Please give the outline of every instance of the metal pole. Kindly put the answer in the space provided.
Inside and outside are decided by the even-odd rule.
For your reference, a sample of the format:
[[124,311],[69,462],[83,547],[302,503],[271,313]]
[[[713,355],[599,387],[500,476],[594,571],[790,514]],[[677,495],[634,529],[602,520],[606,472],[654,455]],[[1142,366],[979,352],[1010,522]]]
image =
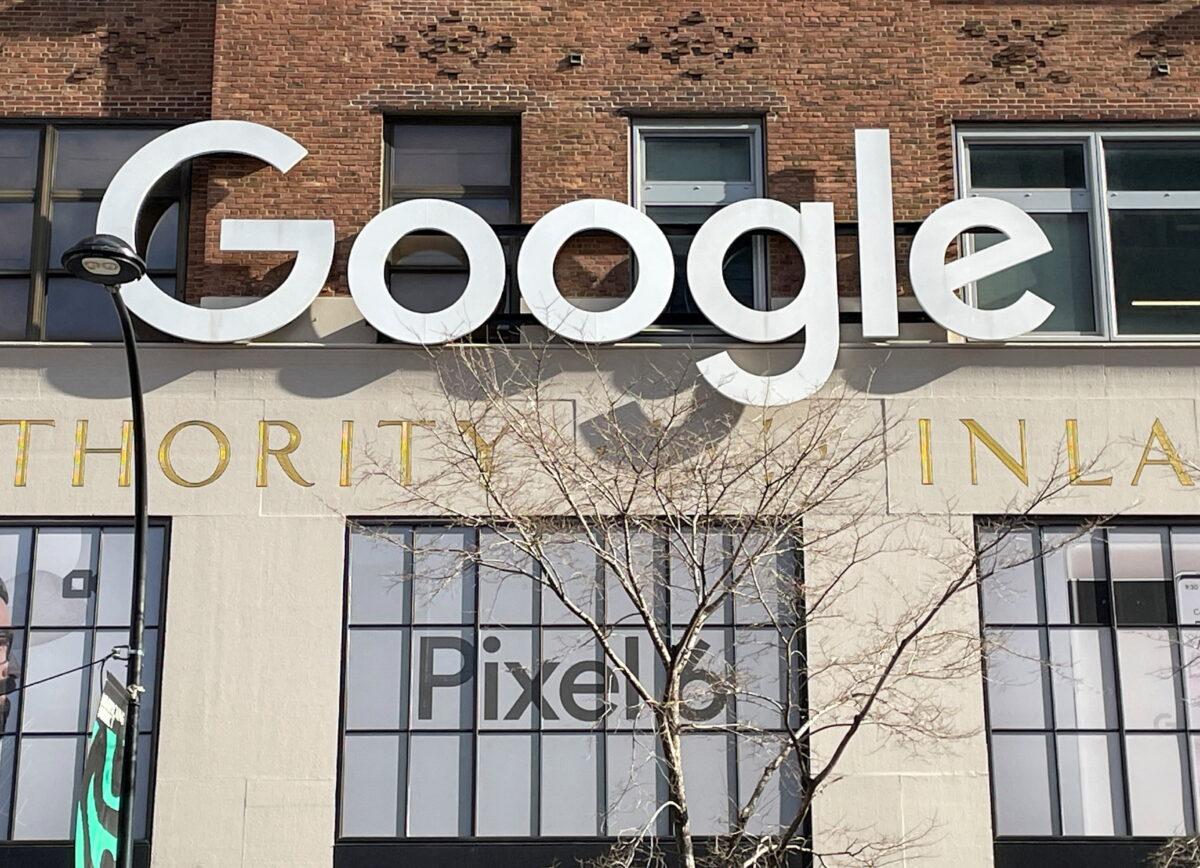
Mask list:
[[135,812],[135,781],[140,707],[143,688],[141,684],[143,657],[144,612],[146,593],[146,544],[148,533],[148,477],[143,395],[136,339],[131,317],[117,287],[111,293],[121,327],[129,377],[133,435],[135,520],[133,547],[133,584],[127,684],[130,693],[126,723],[126,734],[121,776],[117,868],[132,868]]

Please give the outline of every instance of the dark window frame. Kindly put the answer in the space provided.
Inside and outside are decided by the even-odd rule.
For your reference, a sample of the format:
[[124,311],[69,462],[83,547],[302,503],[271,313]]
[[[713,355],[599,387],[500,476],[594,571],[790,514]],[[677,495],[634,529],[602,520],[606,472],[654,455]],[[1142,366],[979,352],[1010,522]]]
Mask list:
[[[479,196],[501,198],[498,194],[507,192],[510,203],[509,222],[490,224],[499,237],[505,253],[506,266],[505,289],[500,304],[488,320],[489,324],[509,319],[522,318],[516,280],[516,262],[518,249],[525,233],[522,217],[522,117],[519,113],[480,113],[458,114],[428,113],[392,113],[385,116],[382,131],[382,208],[419,198],[445,199],[451,201]],[[510,130],[510,185],[426,186],[394,186],[392,178],[393,167],[392,146],[394,130],[406,126],[483,126],[505,127]],[[425,266],[410,268],[393,264],[389,258],[385,267],[385,280],[390,287],[392,275],[405,272],[414,273],[467,274],[467,268],[452,266]]]
[[[1034,734],[1047,736],[1054,747],[1049,759],[1057,817],[1052,817],[1052,827],[1060,831],[1052,835],[998,834],[993,733],[987,678],[987,650],[983,648],[979,685],[983,705],[994,859],[997,868],[1023,868],[1051,864],[1067,868],[1115,868],[1144,863],[1169,837],[1132,834],[1130,785],[1125,734],[1183,737],[1186,752],[1182,772],[1185,798],[1193,813],[1193,821],[1200,829],[1200,782],[1196,778],[1194,736],[1200,736],[1200,724],[1189,726],[1186,690],[1182,685],[1180,729],[1149,729],[1126,726],[1117,638],[1118,625],[1107,535],[1103,544],[1105,576],[1112,607],[1107,624],[1050,624],[1045,611],[1045,588],[1042,533],[1049,529],[1076,527],[1099,521],[1095,532],[1107,534],[1108,529],[1127,530],[1162,528],[1167,529],[1167,567],[1175,577],[1170,531],[1174,528],[1200,528],[1200,521],[1188,516],[1131,516],[1110,523],[1097,516],[1065,514],[1030,518],[1015,529],[1034,531],[1033,565],[1039,619],[1037,623],[987,622],[984,610],[983,583],[977,584],[977,610],[980,631],[1013,627],[1035,631],[1090,629],[1103,630],[1112,654],[1116,729],[1057,728],[1050,705],[1051,729],[1036,730],[1008,727],[997,730],[1001,734]],[[1120,758],[1121,789],[1126,835],[1065,835],[1061,833],[1062,798],[1059,792],[1056,734],[1115,735]],[[975,515],[974,532],[977,552],[982,534],[1012,519],[1004,515]],[[1177,612],[1174,622],[1124,625],[1129,630],[1171,629],[1177,635],[1185,628],[1200,632],[1200,627],[1180,624]],[[1181,650],[1177,641],[1171,651],[1174,660],[1180,659]]]
[[[159,752],[167,604],[170,578],[172,523],[168,517],[150,516],[150,527],[162,529],[163,539],[157,630],[157,668],[154,685],[156,700],[148,732],[150,747],[146,809],[145,836],[134,841],[134,864],[140,868],[149,868],[153,832],[157,763]],[[73,841],[11,838],[16,812],[12,811],[0,842],[0,864],[17,864],[34,868],[71,868],[74,864]],[[35,551],[38,531],[54,529],[133,529],[133,524],[128,517],[90,517],[76,519],[62,516],[0,516],[0,528],[32,528],[31,558]],[[15,739],[12,790],[15,795],[20,760],[21,722],[24,712],[23,696],[18,711],[18,723],[11,737]],[[21,650],[20,673],[24,675],[28,656],[28,643]],[[94,635],[101,627],[91,625],[78,628]],[[34,564],[31,560],[30,584],[27,590],[31,599]],[[32,627],[28,622],[20,628],[27,635]],[[117,666],[117,676],[124,679],[123,670]],[[16,686],[24,687],[22,677]],[[56,733],[38,733],[51,736]]]
[[[345,744],[347,732],[374,734],[378,730],[347,730],[348,653],[350,632],[351,578],[351,544],[356,528],[467,529],[444,517],[428,516],[405,517],[349,516],[344,533],[341,638],[337,761],[335,785],[334,868],[368,868],[397,858],[417,868],[438,868],[451,862],[463,868],[516,868],[532,864],[565,863],[602,855],[618,838],[614,836],[486,836],[354,837],[341,835]],[[481,627],[476,576],[476,602],[472,625],[415,622],[411,620],[407,627],[469,629],[477,634]],[[799,714],[807,717],[809,698],[807,680],[801,671],[793,677]],[[669,587],[655,604],[661,607],[664,627],[672,623]],[[802,540],[796,543],[794,568],[799,579],[805,570]],[[654,838],[657,850],[670,853],[674,846],[670,835]],[[788,861],[797,868],[811,868],[811,857],[799,853]],[[802,623],[798,631],[801,659],[807,659],[807,632]],[[459,729],[452,732],[479,738],[479,718],[475,716],[470,730]],[[539,596],[537,624],[526,627],[542,633],[545,627]],[[755,624],[739,624],[734,619],[720,627],[729,631],[739,627],[754,629]],[[471,795],[472,829],[476,822],[476,791],[473,781]],[[803,736],[805,768],[808,764],[809,739]],[[702,851],[710,838],[696,836],[697,847]],[[386,629],[389,625],[372,623],[365,629]],[[439,734],[444,731],[421,729],[421,733]],[[737,792],[737,774],[729,784]],[[506,624],[502,626],[521,630],[520,625]],[[406,571],[412,556],[405,554]],[[582,729],[573,731],[582,734],[595,730]],[[476,756],[476,743],[472,743],[472,757]],[[542,733],[540,726],[528,732]],[[805,825],[811,825],[811,814]]]
[[[53,207],[56,202],[99,202],[106,191],[102,188],[57,188],[52,184],[58,132],[65,129],[156,129],[164,132],[179,126],[178,122],[106,118],[84,119],[6,119],[0,122],[0,130],[24,129],[37,131],[39,139],[36,175],[32,192],[0,187],[0,202],[33,202],[34,219],[28,268],[22,270],[0,269],[0,278],[28,279],[27,318],[24,341],[48,341],[45,336],[48,286],[50,280],[69,276],[59,263],[49,262]],[[151,195],[146,203],[179,204],[176,246],[175,269],[152,268],[147,273],[152,277],[169,278],[175,280],[175,298],[182,298],[185,292],[188,230],[191,200],[191,162],[178,169],[179,189],[176,195]],[[139,323],[135,327],[149,340],[171,340],[166,336]],[[54,341],[74,339],[55,337]]]

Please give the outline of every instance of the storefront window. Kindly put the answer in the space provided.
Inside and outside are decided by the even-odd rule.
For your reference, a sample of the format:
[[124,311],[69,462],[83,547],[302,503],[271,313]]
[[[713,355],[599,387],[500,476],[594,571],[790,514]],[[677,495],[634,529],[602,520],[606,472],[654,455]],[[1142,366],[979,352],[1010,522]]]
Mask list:
[[[357,529],[351,534],[339,820],[339,839],[547,837],[594,839],[647,830],[666,835],[665,787],[652,718],[623,676],[607,662],[594,633],[529,576],[535,567],[491,531],[420,525]],[[797,637],[778,630],[764,607],[730,602],[704,630],[699,654],[683,694],[692,720],[723,727],[684,734],[685,773],[694,830],[701,836],[728,832],[740,797],[749,794],[766,764],[761,747],[800,719]],[[661,690],[663,674],[645,628],[614,589],[593,549],[566,533],[546,550],[556,572],[571,587],[570,598],[606,626],[610,641],[642,682]],[[776,773],[749,829],[757,835],[791,821],[798,797],[789,776]],[[667,632],[686,608],[669,604],[670,585],[655,607]],[[664,546],[647,540],[647,570],[671,570]],[[710,674],[735,672],[739,689],[719,690]],[[794,563],[791,552],[780,556],[780,575]]]
[[[0,340],[108,341],[120,339],[119,324],[107,294],[69,276],[61,266],[61,254],[81,238],[94,232],[96,216],[106,187],[122,164],[139,148],[166,130],[162,127],[75,125],[0,125],[0,259]],[[183,169],[168,174],[154,189],[143,210],[135,243],[158,287],[177,296],[182,286],[185,221]],[[143,326],[138,326],[145,337],[162,337]]]
[[1196,608],[1177,611],[1177,586],[1181,578],[1200,575],[1200,527],[1126,525],[1082,533],[1074,527],[1044,526],[1000,537],[986,528],[979,535],[984,551],[982,602],[986,647],[986,685],[996,835],[1000,837],[1097,836],[1170,836],[1194,833],[1197,826],[1197,763],[1200,746],[1200,631]]
[[[78,793],[86,744],[107,671],[124,681],[126,663],[111,656],[115,648],[128,645],[132,586],[132,529],[106,526],[4,526],[0,526],[0,691],[7,694],[0,698],[0,840],[12,842],[64,842],[73,839],[73,809]],[[149,541],[145,647],[145,693],[140,720],[136,834],[143,841],[147,835],[159,663],[161,647],[162,579],[165,560],[165,527],[152,527]],[[0,843],[0,863],[6,859]]]
[[[1200,332],[1200,303],[1193,280],[1200,266],[1200,175],[1196,168],[1200,142],[1194,138],[1146,134],[1131,130],[1005,132],[969,129],[960,134],[964,195],[1001,198],[1030,213],[1048,236],[1053,251],[978,282],[969,290],[976,305],[988,309],[1009,305],[1029,289],[1055,304],[1055,311],[1038,330],[1041,334],[1107,337],[1194,336]],[[969,249],[981,250],[1002,240],[996,232],[978,231],[965,239]]]
[[[757,121],[675,120],[638,121],[634,126],[635,148],[636,205],[657,223],[663,224],[676,259],[676,282],[667,310],[668,314],[692,314],[698,312],[687,291],[686,261],[691,242],[700,224],[725,205],[763,195],[761,126]],[[732,245],[727,254],[724,269],[726,283],[734,297],[747,306],[761,310],[768,309],[765,244],[762,238],[744,236]]]

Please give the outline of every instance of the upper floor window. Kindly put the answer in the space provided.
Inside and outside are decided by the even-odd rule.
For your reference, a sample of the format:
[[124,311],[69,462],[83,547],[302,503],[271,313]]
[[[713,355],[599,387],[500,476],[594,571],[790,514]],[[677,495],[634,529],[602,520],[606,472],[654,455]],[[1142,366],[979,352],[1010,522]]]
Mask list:
[[[1028,288],[1055,304],[1055,311],[1038,331],[1047,335],[1139,338],[1200,335],[1200,299],[1194,281],[1200,262],[1200,137],[1116,129],[1092,131],[963,131],[960,136],[963,194],[1006,199],[1031,214],[1049,238],[1052,252],[977,282],[970,290],[975,304],[990,309],[1010,304]],[[964,239],[969,248],[980,249],[1001,240],[996,232],[975,232]]]
[[[109,297],[95,286],[71,277],[61,266],[61,253],[83,237],[94,232],[96,216],[107,185],[124,162],[143,145],[166,130],[162,127],[78,124],[0,125],[0,340],[34,339],[72,341],[119,340],[120,328]],[[135,243],[158,287],[177,296],[181,293],[185,224],[183,169],[174,171],[160,182],[144,206]]]
[[[413,199],[427,198],[448,199],[473,210],[496,228],[519,223],[520,215],[518,192],[519,166],[519,124],[516,118],[413,118],[392,120],[385,129],[386,150],[385,207]],[[388,262],[388,281],[393,297],[407,308],[423,313],[443,310],[460,297],[465,288],[469,272],[465,251],[455,240],[441,233],[412,233],[399,241]],[[503,244],[512,243],[501,234]]]
[[[106,670],[124,682],[126,663],[110,656],[115,648],[128,645],[131,613],[133,538],[131,527],[2,525],[0,529],[0,692],[8,694],[0,698],[0,863],[9,864],[6,849],[24,842],[69,842],[74,836],[74,805],[79,794],[87,740],[96,713]],[[158,667],[163,606],[162,579],[165,560],[166,528],[155,526],[149,536],[143,712],[140,719],[135,819],[137,840],[147,839]]]
[[[728,204],[764,195],[763,151],[761,123],[753,121],[687,120],[642,120],[634,124],[634,204],[657,223],[663,225],[676,259],[676,279],[667,314],[698,314],[687,290],[686,259],[697,228],[711,215]],[[768,294],[765,239],[747,234],[730,246],[724,262],[724,276],[731,294],[746,306],[762,310],[768,308]]]
[[[1079,528],[1047,526],[1005,536],[983,562],[982,607],[986,644],[987,705],[996,835],[1006,837],[1106,836],[1172,836],[1196,833],[1200,776],[1200,621],[1195,604],[1180,606],[1180,584],[1200,571],[1200,525],[1147,526],[1127,523],[1080,535]],[[997,540],[986,528],[979,535],[985,545]]]

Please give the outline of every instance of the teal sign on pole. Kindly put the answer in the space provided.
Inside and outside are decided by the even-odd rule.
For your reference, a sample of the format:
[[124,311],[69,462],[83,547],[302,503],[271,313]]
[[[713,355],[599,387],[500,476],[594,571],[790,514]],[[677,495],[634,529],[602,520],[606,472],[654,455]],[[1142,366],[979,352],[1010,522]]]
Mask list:
[[80,796],[75,811],[74,868],[114,868],[116,862],[122,767],[128,699],[128,689],[113,674],[106,674],[106,680],[85,756]]

